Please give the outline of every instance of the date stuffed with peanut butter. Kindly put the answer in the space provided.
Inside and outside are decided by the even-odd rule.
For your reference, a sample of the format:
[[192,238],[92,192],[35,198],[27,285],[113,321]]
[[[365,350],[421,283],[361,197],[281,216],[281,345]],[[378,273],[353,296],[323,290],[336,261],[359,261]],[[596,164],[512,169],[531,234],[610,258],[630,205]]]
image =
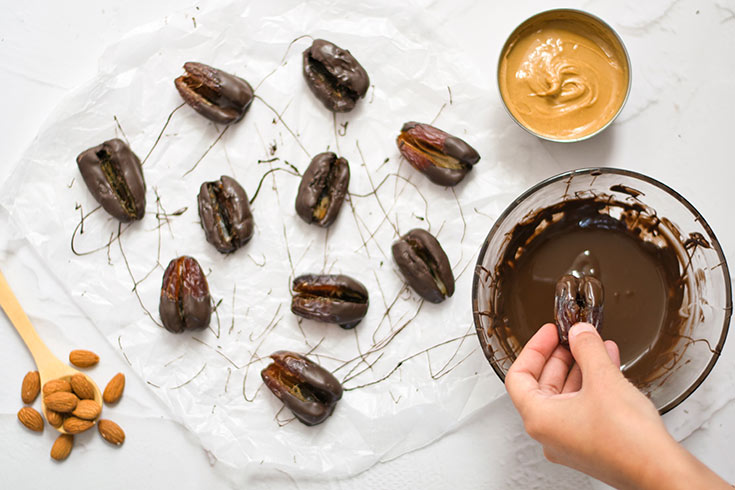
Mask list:
[[119,139],[111,139],[98,146],[87,149],[77,157],[77,164],[87,187],[94,198],[110,215],[122,222],[128,222],[143,219],[146,201],[145,194],[146,187],[140,161],[125,142]]
[[237,122],[245,115],[254,97],[254,91],[248,82],[243,79],[199,62],[187,62],[184,66],[185,74],[175,79],[175,86],[185,102],[204,117],[216,123],[227,124]]
[[172,260],[164,273],[160,297],[159,314],[165,328],[169,331],[175,333],[180,333],[186,330],[197,330],[204,329],[209,325],[212,311],[211,298],[206,278],[199,264],[193,257],[182,256]]
[[433,303],[439,303],[452,296],[455,288],[455,280],[446,254],[436,238],[428,232],[422,229],[413,229],[398,239],[392,246],[392,254],[396,263],[407,282],[420,296]]
[[348,190],[350,175],[349,165],[346,159],[342,158],[331,152],[324,152],[315,156],[304,174],[300,183],[295,204],[296,213],[307,223],[312,223],[322,227],[329,227],[336,219]]
[[427,176],[430,181],[436,184],[444,186],[452,186],[457,185],[480,159],[478,152],[463,140],[430,125],[414,122],[407,122],[403,126],[396,142],[400,152],[412,166]]
[[303,424],[310,426],[320,424],[332,414],[337,403],[342,397],[343,389],[338,380],[328,371],[300,354],[287,351],[278,351],[270,355],[273,361],[270,365],[261,371],[261,376],[265,384]]
[[354,328],[362,319],[366,315],[369,303],[367,290],[362,283],[346,275],[308,274],[294,278],[292,287],[294,294],[292,298],[291,311],[298,316],[326,323],[335,323],[346,329]]
[[201,225],[205,232],[206,239],[221,253],[231,253],[246,244],[252,237],[254,224],[247,194],[237,181],[227,176],[222,176],[219,181],[205,182],[201,185],[198,197],[198,208],[201,221]]
[[303,74],[308,86],[312,92],[323,104],[326,108],[333,112],[348,112],[352,110],[360,98],[364,97],[370,85],[369,76],[365,70],[348,50],[343,49],[328,41],[321,39],[316,39],[309,48],[303,52]]
[[556,285],[555,292],[554,312],[559,336],[560,344],[568,345],[568,333],[572,326],[579,322],[590,323],[599,331],[603,318],[603,311],[604,293],[602,283],[595,277],[588,275],[577,276],[570,274],[566,274],[559,279]]

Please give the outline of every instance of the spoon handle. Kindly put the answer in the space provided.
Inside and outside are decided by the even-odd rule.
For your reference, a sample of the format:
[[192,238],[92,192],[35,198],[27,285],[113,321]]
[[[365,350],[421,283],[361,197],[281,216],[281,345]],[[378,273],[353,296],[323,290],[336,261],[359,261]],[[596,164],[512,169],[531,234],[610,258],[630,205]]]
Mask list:
[[0,305],[11,322],[21,337],[34,358],[37,368],[41,370],[52,365],[59,362],[41,339],[27,316],[23,310],[1,271],[0,272]]

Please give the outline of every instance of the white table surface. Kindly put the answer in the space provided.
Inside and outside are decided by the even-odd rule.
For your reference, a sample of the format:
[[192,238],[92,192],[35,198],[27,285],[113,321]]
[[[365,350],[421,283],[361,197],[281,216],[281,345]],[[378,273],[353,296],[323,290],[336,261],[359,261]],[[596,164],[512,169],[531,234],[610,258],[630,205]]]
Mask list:
[[[105,416],[119,422],[128,435],[122,448],[111,448],[94,433],[79,435],[72,456],[61,465],[53,462],[48,455],[54,436],[47,426],[43,434],[30,433],[16,421],[21,378],[33,365],[31,357],[5,317],[0,315],[0,357],[5,373],[0,382],[0,470],[3,488],[202,488],[275,488],[594,488],[604,488],[587,477],[545,461],[538,445],[526,436],[518,437],[523,427],[507,396],[483,409],[455,431],[424,448],[380,464],[349,480],[295,480],[285,473],[267,472],[245,475],[217,463],[182,426],[173,421],[167,411],[89,321],[69,300],[23,239],[11,236],[4,219],[0,219],[0,266],[44,340],[61,359],[81,344],[99,353],[103,361],[89,373],[102,384],[116,372],[125,372],[128,381],[123,402],[105,410]],[[624,39],[633,59],[634,93],[646,95],[630,105],[612,128],[590,141],[574,145],[557,145],[528,138],[527,145],[546,149],[549,158],[569,169],[589,165],[623,166],[659,178],[682,193],[703,213],[722,243],[731,265],[735,265],[735,233],[729,213],[735,203],[730,189],[735,178],[732,162],[735,69],[731,49],[735,42],[735,1],[719,2],[663,0],[643,1],[565,2],[608,19]],[[177,0],[142,1],[4,2],[0,22],[0,78],[2,90],[0,125],[0,184],[6,178],[54,106],[73,89],[93,77],[104,48],[138,26],[173,16],[194,17],[209,5]],[[710,377],[696,393],[664,418],[689,450],[729,481],[735,481],[731,450],[735,431],[735,406],[731,370],[735,365],[735,348],[731,340]],[[443,19],[436,27],[476,59],[478,76],[492,80],[498,52],[506,36],[523,19],[552,5],[541,1],[505,2],[437,1],[428,9]],[[483,164],[512,165],[514,152],[510,149],[483,158]],[[506,18],[508,27],[502,32],[487,31],[482,20],[492,16]],[[551,174],[538,164],[531,166],[540,179]],[[705,422],[694,427],[687,425],[689,417]]]

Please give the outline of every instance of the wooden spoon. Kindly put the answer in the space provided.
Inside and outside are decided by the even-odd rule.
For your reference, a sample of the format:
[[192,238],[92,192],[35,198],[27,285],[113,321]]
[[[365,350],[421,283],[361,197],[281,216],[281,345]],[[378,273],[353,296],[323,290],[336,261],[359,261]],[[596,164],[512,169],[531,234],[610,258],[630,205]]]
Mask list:
[[[61,379],[69,381],[72,375],[81,374],[90,382],[94,390],[94,399],[102,408],[102,395],[96,383],[87,375],[65,364],[56,357],[42,341],[10,288],[1,271],[0,273],[0,305],[10,321],[20,335],[33,357],[40,375],[41,387],[50,380]],[[42,394],[42,411],[48,421],[47,410]],[[61,426],[55,429],[62,433],[68,433]]]

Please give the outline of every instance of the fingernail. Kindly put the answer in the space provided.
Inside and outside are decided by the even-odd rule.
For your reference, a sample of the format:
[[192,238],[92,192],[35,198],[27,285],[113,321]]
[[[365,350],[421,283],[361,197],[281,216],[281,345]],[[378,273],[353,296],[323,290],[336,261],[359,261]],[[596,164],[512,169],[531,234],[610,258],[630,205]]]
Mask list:
[[569,337],[571,338],[575,337],[580,334],[587,332],[597,332],[594,326],[588,323],[577,323],[571,327],[569,333]]

